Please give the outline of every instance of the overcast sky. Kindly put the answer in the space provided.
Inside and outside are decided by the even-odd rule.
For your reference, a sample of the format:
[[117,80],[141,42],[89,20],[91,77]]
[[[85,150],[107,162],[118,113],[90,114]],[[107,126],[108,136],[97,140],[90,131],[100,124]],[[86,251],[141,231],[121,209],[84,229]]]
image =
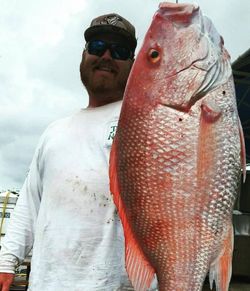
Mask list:
[[[132,22],[136,27],[139,47],[151,21],[152,17],[160,1],[150,0],[30,0],[0,0],[0,106],[1,110],[0,119],[0,190],[21,188],[40,135],[50,122],[70,114],[87,105],[87,95],[79,79],[79,65],[84,44],[83,32],[95,16],[112,12],[120,14]],[[225,45],[234,60],[250,47],[250,0],[190,0],[189,2],[199,4],[204,14],[210,17],[225,41]],[[179,3],[188,2],[180,0]]]

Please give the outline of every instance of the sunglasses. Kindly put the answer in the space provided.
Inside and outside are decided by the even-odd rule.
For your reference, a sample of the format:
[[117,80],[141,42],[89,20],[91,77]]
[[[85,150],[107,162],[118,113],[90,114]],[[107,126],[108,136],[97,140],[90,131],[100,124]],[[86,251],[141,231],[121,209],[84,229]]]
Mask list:
[[101,57],[106,51],[108,49],[110,52],[112,58],[118,60],[125,60],[132,59],[134,55],[132,51],[126,46],[118,43],[110,43],[100,40],[92,40],[87,43],[85,48],[89,54],[94,55]]

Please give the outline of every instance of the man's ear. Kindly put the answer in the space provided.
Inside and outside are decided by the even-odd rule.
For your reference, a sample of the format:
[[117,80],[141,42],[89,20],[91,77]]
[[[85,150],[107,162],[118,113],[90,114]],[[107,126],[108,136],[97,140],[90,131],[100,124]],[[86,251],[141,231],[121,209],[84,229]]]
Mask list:
[[87,52],[85,48],[82,53],[82,61],[85,59],[86,53]]

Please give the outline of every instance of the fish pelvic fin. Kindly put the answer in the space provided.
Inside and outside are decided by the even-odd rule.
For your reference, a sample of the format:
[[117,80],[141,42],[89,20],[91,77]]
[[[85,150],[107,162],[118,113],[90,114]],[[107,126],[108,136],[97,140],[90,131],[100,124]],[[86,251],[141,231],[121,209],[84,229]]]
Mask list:
[[110,160],[109,172],[110,178],[110,189],[113,196],[113,199],[118,211],[119,216],[121,220],[123,227],[125,239],[125,263],[128,276],[133,286],[136,291],[146,291],[150,286],[154,278],[155,271],[146,258],[134,235],[129,223],[128,218],[126,214],[124,205],[120,195],[120,191],[119,186],[117,172],[117,151],[116,138],[115,138],[111,149]]
[[212,290],[213,285],[213,281],[215,281],[217,291],[228,291],[230,281],[232,272],[232,265],[233,243],[233,236],[234,238],[233,230],[233,226],[231,225],[225,238],[222,245],[223,247],[222,251],[213,263],[211,264],[209,274],[210,289]]

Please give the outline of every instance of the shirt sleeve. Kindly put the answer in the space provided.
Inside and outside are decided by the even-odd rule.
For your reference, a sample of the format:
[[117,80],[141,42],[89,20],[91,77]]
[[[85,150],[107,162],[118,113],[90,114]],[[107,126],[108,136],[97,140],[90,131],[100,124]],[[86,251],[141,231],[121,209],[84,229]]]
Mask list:
[[0,261],[0,272],[10,273],[14,273],[16,268],[25,258],[32,249],[34,238],[35,226],[39,209],[41,198],[42,188],[41,179],[41,175],[39,167],[39,158],[41,150],[41,140],[36,150],[23,186],[20,192],[18,200],[10,219],[6,233],[1,242]]

